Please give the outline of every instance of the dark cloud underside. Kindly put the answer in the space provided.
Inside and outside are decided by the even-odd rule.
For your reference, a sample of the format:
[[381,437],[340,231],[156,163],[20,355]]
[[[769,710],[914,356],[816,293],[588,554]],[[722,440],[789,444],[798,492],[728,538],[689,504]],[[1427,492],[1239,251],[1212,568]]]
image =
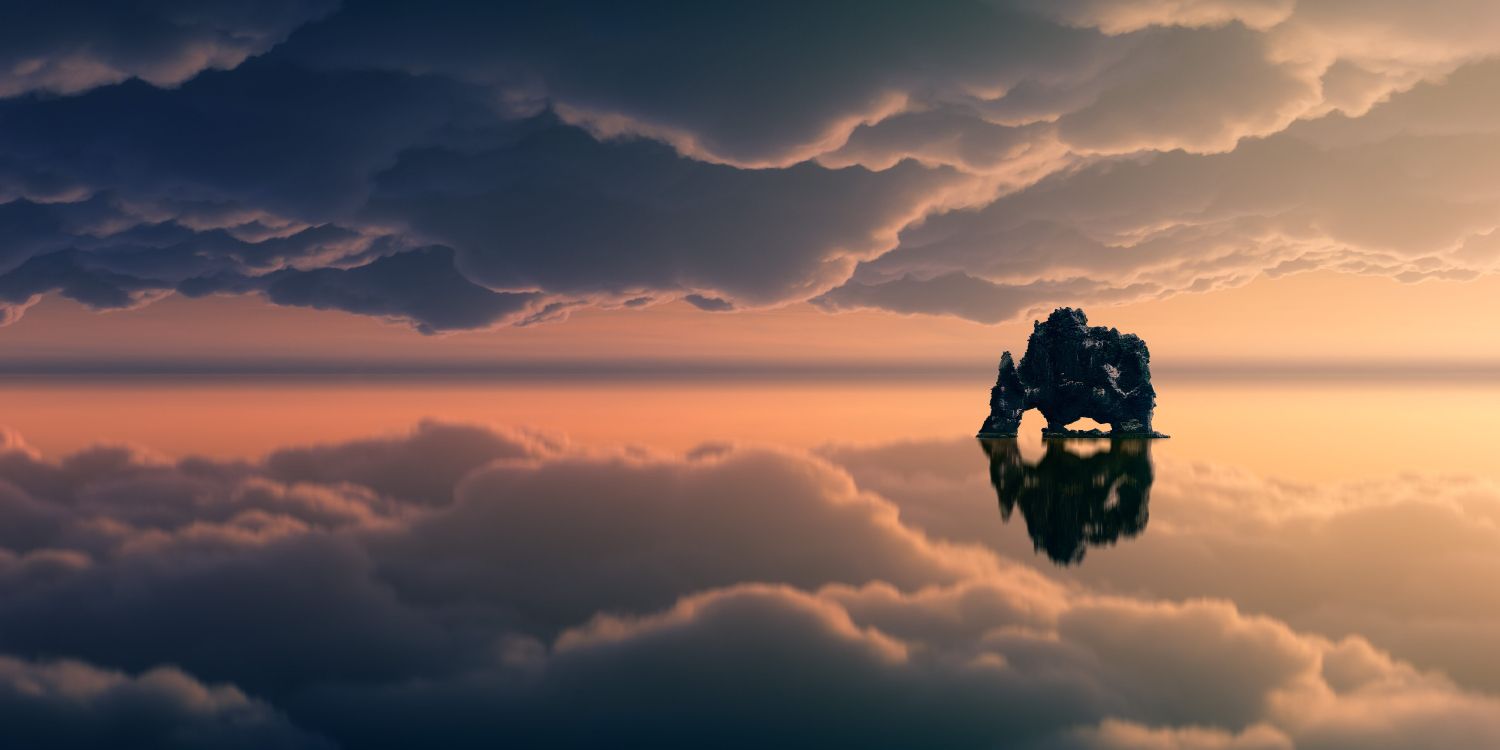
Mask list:
[[730,311],[811,300],[831,309],[870,308],[1001,321],[1056,303],[1122,302],[1238,285],[1262,273],[1325,269],[1416,279],[1472,277],[1492,270],[1499,121],[1491,107],[1500,13],[1491,3],[1449,0],[1442,12],[1416,13],[1408,3],[1329,0],[1117,0],[707,4],[306,2],[22,4],[0,38],[0,299],[10,322],[41,294],[60,293],[102,310],[144,304],[169,293],[259,293],[273,302],[377,316],[434,332],[553,321],[582,306],[632,306],[681,299],[708,311]]

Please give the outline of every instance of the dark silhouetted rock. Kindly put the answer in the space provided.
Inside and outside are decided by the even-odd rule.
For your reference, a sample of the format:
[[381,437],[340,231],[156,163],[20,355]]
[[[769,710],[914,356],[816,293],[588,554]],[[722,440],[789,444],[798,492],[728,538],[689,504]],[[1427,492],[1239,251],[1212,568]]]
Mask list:
[[1088,325],[1084,311],[1065,307],[1053,311],[1045,321],[1036,322],[1025,353],[1018,368],[1007,351],[1002,355],[997,382],[992,390],[989,415],[978,432],[981,437],[1015,436],[1025,409],[1038,408],[1048,422],[1043,434],[1050,437],[1093,437],[1106,435],[1096,430],[1080,431],[1068,430],[1066,426],[1084,417],[1111,426],[1110,437],[1168,437],[1153,430],[1152,421],[1156,395],[1150,379],[1149,352],[1144,341],[1134,334],[1122,334],[1116,329]]
[[[1043,437],[1048,440],[1057,439],[1107,439],[1113,436],[1111,432],[1107,432],[1094,428],[1084,430],[1070,429],[1066,428],[1058,430],[1043,428]],[[1151,437],[1166,437],[1162,435],[1152,435]]]
[[1116,543],[1121,538],[1133,537],[1143,532],[1148,522],[1149,493],[1154,479],[1149,439],[1124,439],[1111,441],[1108,448],[1085,456],[1075,451],[1077,444],[1062,440],[1048,440],[1044,457],[1035,464],[1025,463],[1014,438],[980,440],[989,460],[991,481],[996,492],[1002,518],[1007,521],[1018,507],[1036,551],[1042,551],[1058,565],[1081,563],[1088,548]]
[[1027,391],[1021,381],[1009,351],[1002,354],[996,385],[992,388],[990,402],[990,415],[980,429],[980,435],[1015,435],[1024,411],[1028,407],[1027,398]]

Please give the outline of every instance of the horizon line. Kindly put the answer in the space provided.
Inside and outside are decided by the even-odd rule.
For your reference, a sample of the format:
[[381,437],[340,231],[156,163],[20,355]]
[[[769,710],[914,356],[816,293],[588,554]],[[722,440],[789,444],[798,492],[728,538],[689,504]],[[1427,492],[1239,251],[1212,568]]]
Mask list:
[[[399,378],[527,380],[548,379],[581,380],[607,379],[650,380],[722,380],[901,379],[966,380],[993,374],[995,363],[972,361],[837,360],[829,361],[693,359],[613,359],[449,360],[418,362],[402,360],[333,360],[279,358],[256,360],[216,359],[129,359],[125,360],[49,359],[0,361],[0,378],[221,377]],[[1155,364],[1152,376],[1177,380],[1328,380],[1333,379],[1500,380],[1500,359],[1488,360],[1190,360]]]

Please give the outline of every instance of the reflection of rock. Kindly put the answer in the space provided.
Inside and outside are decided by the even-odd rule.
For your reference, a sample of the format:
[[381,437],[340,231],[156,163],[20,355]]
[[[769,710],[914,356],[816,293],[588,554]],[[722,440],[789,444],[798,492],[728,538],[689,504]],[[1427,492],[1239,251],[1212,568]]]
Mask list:
[[1073,451],[1075,443],[1062,440],[1047,441],[1044,457],[1035,464],[1025,463],[1014,439],[982,439],[981,444],[989,456],[991,480],[997,494],[1002,518],[1008,521],[1013,510],[1019,507],[1036,550],[1044,550],[1054,562],[1065,565],[1081,562],[1087,547],[1112,544],[1122,537],[1132,537],[1142,532],[1147,524],[1149,491],[1154,479],[1148,439],[1120,439],[1109,442],[1108,449],[1086,456]]
[[1068,425],[1083,417],[1111,426],[1111,436],[1166,437],[1151,428],[1156,395],[1150,379],[1148,346],[1134,334],[1122,334],[1116,328],[1090,327],[1083,311],[1065,307],[1056,309],[1045,321],[1036,323],[1018,368],[1007,351],[1001,357],[997,382],[991,392],[991,411],[980,430],[980,437],[1014,436],[1026,409],[1038,408],[1048,421],[1044,434],[1069,436]]

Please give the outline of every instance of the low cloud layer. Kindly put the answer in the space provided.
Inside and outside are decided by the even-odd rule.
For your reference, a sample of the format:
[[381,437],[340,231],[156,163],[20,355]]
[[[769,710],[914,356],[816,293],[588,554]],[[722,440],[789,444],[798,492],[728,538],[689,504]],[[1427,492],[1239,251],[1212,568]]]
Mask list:
[[[1500,740],[1500,707],[1475,675],[1451,677],[1441,654],[1380,624],[1408,619],[1421,594],[1388,577],[1379,598],[1341,590],[1334,602],[1376,608],[1342,612],[1256,591],[1299,535],[1361,543],[1384,527],[1371,518],[1401,508],[1449,509],[1482,549],[1498,494],[1482,485],[1384,486],[1386,495],[1319,496],[1230,470],[1167,465],[1158,469],[1151,528],[1081,569],[1098,577],[1065,577],[1029,548],[1005,544],[983,454],[970,441],[807,452],[712,444],[679,455],[634,448],[599,451],[530,432],[424,422],[408,434],[282,450],[253,461],[166,460],[137,449],[101,446],[53,461],[9,435],[0,459],[0,712],[27,718],[0,724],[6,743],[88,744],[89,738],[129,736],[148,746],[470,747],[516,744],[788,745],[806,740],[885,747],[1223,748],[1481,746]],[[1407,557],[1430,580],[1488,580],[1466,559]],[[1195,550],[1222,589],[1202,591],[1192,571],[1152,567],[1151,559],[1180,561]],[[1241,546],[1220,541],[1214,523],[1234,523]],[[1433,612],[1478,623],[1492,610]],[[1350,580],[1334,549],[1328,575]]]
[[406,323],[426,333],[559,321],[576,309],[685,301],[707,311],[728,312],[812,300],[828,310],[867,308],[1001,322],[1056,304],[1115,304],[1235,286],[1259,276],[1322,269],[1414,280],[1472,278],[1495,269],[1492,106],[1500,14],[1490,2],[1451,0],[1420,10],[1409,3],[1294,0],[987,2],[726,6],[670,3],[643,9],[576,1],[543,9],[467,3],[275,3],[252,11],[200,4],[79,4],[20,13],[0,76],[0,303],[11,322],[41,295],[58,293],[100,310],[138,306],[170,294],[258,294],[275,304],[335,309]]
[[282,715],[230,686],[207,686],[172,667],[161,667],[133,676],[74,661],[29,662],[0,656],[0,714],[6,718],[0,736],[11,747],[84,748],[88,747],[201,749],[228,748],[298,748],[328,750],[337,745],[291,726]]

